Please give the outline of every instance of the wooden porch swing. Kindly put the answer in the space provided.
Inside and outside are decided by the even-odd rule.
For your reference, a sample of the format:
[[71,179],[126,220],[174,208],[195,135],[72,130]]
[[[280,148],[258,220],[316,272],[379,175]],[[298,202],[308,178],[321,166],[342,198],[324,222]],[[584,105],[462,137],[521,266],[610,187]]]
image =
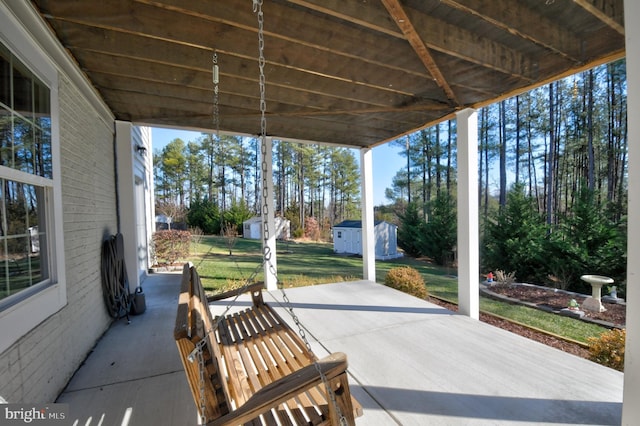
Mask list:
[[[241,289],[207,297],[195,267],[189,263],[184,265],[174,335],[194,400],[198,409],[201,424],[214,425],[355,425],[355,417],[362,415],[362,406],[351,396],[347,374],[347,359],[345,353],[336,352],[320,360],[315,356],[291,307],[287,307],[300,329],[300,335],[296,334],[262,298],[263,283],[252,283],[254,274]],[[262,0],[253,0],[254,12],[258,14],[259,32],[261,116],[263,189],[266,182],[265,140],[266,130],[265,110],[264,47]],[[218,80],[217,57],[214,53],[213,63],[214,99],[214,118],[218,129]],[[240,295],[247,292],[251,294],[252,306],[239,312],[228,313]],[[266,220],[263,226],[264,241],[263,266],[268,266],[275,276],[275,269],[270,262],[270,252],[267,242],[270,233]],[[222,315],[213,318],[208,302],[231,299]],[[263,213],[266,218],[269,212],[267,193],[263,190]],[[289,301],[281,285],[285,301]]]
[[[241,424],[260,425],[355,425],[354,417],[362,415],[361,405],[351,397],[348,380],[346,355],[338,352],[318,360],[303,341],[262,298],[263,283],[257,283],[238,290],[210,297],[206,296],[195,267],[187,263],[184,267],[174,335],[194,399],[203,423],[209,425],[237,425]],[[253,304],[249,309],[213,319],[208,302],[233,298],[245,290],[251,293]]]

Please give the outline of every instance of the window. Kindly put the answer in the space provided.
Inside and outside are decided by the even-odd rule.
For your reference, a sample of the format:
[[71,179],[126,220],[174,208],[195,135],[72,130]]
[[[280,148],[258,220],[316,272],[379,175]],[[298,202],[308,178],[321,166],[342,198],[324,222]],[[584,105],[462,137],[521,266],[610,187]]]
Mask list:
[[[0,354],[67,305],[67,295],[64,240],[59,233],[63,229],[62,186],[60,178],[60,142],[59,67],[67,66],[65,52],[54,43],[50,43],[50,36],[48,30],[26,2],[12,2],[10,7],[6,2],[0,1],[0,330]],[[47,46],[46,54],[42,46]]]
[[52,174],[51,99],[50,89],[39,79],[4,45],[0,44],[0,309],[29,295],[34,290],[47,284],[50,278],[49,247],[47,235],[50,212],[47,200],[53,186]]
[[337,231],[337,238],[342,238],[342,231]]

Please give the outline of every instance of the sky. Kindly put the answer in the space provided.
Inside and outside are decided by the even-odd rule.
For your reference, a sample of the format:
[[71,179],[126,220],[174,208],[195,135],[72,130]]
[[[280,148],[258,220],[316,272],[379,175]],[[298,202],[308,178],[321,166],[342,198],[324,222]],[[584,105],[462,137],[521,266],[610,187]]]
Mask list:
[[[391,187],[392,179],[398,171],[406,166],[406,159],[400,155],[400,149],[387,144],[373,148],[373,175],[374,205],[377,206],[391,202],[385,198],[385,189]],[[200,132],[160,128],[152,128],[152,150],[160,150],[170,142],[177,138],[181,139],[186,143],[190,141],[194,141],[201,136]],[[358,163],[360,157],[358,152],[354,151]]]

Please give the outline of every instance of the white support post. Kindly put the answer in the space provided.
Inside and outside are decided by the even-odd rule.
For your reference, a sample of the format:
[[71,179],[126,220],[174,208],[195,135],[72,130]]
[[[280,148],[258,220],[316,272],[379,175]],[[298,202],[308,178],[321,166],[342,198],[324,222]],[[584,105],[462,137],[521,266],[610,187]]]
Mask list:
[[[261,211],[262,221],[262,227],[263,253],[270,252],[270,259],[264,264],[264,279],[267,290],[277,290],[277,266],[276,243],[275,220],[274,194],[273,183],[272,160],[272,138],[266,137],[261,139],[265,145],[262,151],[264,153],[263,164],[263,172],[266,172],[262,180],[263,183],[261,201],[262,205]],[[268,235],[265,235],[265,224],[269,232]]]
[[622,425],[637,425],[640,421],[640,356],[640,264],[640,219],[640,123],[634,119],[640,112],[640,55],[638,51],[640,47],[640,27],[635,22],[640,14],[640,3],[636,0],[624,0],[627,79],[628,153],[628,237],[626,305],[626,337]]
[[457,235],[459,312],[474,319],[479,319],[479,228],[478,205],[478,143],[477,112],[472,109],[466,109],[457,113],[457,142],[458,146],[457,157],[458,186],[457,207]]
[[138,272],[138,247],[136,223],[136,208],[134,162],[134,151],[132,133],[132,123],[124,121],[115,121],[116,139],[116,148],[118,179],[118,189],[120,224],[119,231],[123,234],[124,250],[124,259],[129,285],[129,290],[133,291],[140,283],[140,278]]
[[373,191],[372,152],[371,148],[361,148],[360,153],[361,183],[361,204],[362,226],[362,245],[363,267],[363,279],[376,282],[375,257],[375,239],[374,226]]

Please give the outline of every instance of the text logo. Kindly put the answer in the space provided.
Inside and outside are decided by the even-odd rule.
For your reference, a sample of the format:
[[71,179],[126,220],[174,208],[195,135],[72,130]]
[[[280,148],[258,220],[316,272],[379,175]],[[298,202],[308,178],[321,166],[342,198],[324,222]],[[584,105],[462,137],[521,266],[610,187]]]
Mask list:
[[4,404],[0,405],[0,424],[5,425],[63,425],[68,418],[68,404],[53,404]]

